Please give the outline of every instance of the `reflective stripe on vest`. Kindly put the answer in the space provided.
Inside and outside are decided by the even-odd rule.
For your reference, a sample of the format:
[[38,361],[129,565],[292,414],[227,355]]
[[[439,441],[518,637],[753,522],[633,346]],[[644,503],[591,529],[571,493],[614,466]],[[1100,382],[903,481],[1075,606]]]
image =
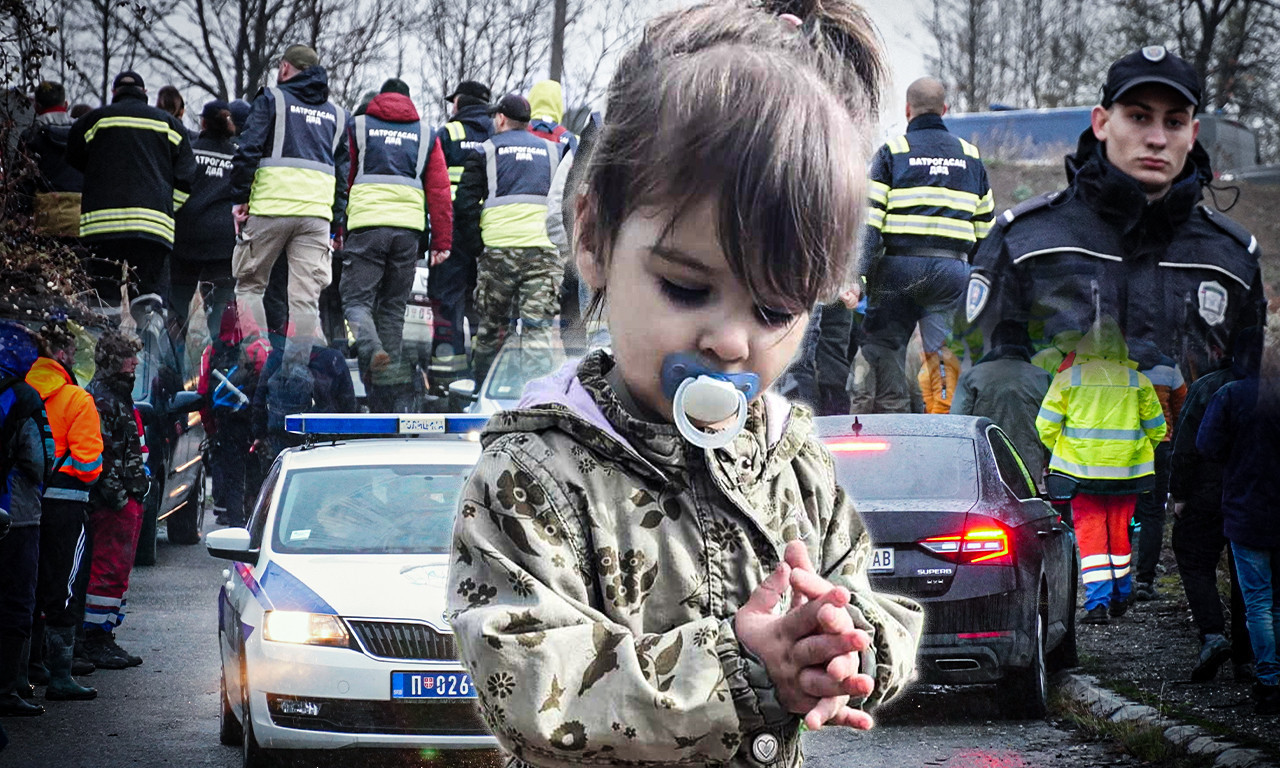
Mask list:
[[[448,173],[450,181],[451,193],[451,200],[455,199],[458,185],[459,185],[464,169],[464,165],[457,165],[455,166],[448,166]],[[465,140],[466,136],[465,128],[460,122],[449,122],[444,125],[450,139],[455,143]]]
[[[401,148],[414,153],[414,176],[410,177],[392,173],[368,173],[369,137],[368,120],[366,114],[355,117],[354,127],[358,156],[358,167],[350,192],[348,207],[348,226],[350,230],[381,226],[395,227],[421,231],[425,230],[425,195],[421,179],[434,141],[434,133],[424,124],[398,124],[407,135],[410,130],[417,129],[416,147]],[[394,149],[394,145],[383,144],[384,150]]]
[[546,192],[498,195],[498,153],[501,148],[523,146],[533,148],[530,144],[504,144],[500,147],[490,138],[483,145],[485,155],[488,192],[481,215],[481,231],[485,246],[490,248],[553,247],[546,230],[548,203],[547,196],[560,159],[560,145],[525,132],[521,136],[527,136],[545,147],[548,159]]
[[174,219],[166,213],[143,207],[101,209],[81,214],[79,232],[81,237],[110,234],[127,233],[146,233],[162,238],[171,244],[174,239]]
[[[251,190],[250,208],[254,214],[271,217],[300,216],[321,218],[331,222],[336,184],[334,158],[344,133],[346,118],[345,110],[328,102],[319,106],[306,105],[276,86],[265,89],[274,97],[276,111],[271,152],[260,161]],[[296,103],[297,107],[322,115],[332,115],[335,123],[331,142],[325,142],[326,159],[314,159],[286,156],[285,151],[290,109]]]

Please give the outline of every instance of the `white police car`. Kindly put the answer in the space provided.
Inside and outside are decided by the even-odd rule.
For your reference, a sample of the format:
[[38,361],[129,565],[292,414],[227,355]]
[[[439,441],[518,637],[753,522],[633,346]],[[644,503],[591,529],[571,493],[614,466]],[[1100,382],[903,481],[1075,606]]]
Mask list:
[[233,561],[218,596],[222,699],[221,742],[242,747],[246,767],[267,763],[271,751],[363,747],[447,750],[496,747],[475,707],[473,683],[456,658],[453,635],[444,615],[453,523],[461,488],[481,452],[475,437],[487,417],[431,415],[323,415],[288,416],[288,429],[308,435],[308,445],[283,451],[271,468],[247,527],[210,531],[205,544],[212,555]]

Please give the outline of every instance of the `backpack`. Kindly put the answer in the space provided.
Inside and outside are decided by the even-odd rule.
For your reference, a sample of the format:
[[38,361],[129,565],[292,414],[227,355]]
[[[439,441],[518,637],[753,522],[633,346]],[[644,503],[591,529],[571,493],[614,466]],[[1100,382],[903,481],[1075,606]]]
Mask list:
[[257,381],[257,377],[250,362],[245,359],[238,345],[223,345],[219,343],[215,345],[210,361],[210,394],[211,408],[215,416],[227,416],[240,413],[246,413],[251,405]]

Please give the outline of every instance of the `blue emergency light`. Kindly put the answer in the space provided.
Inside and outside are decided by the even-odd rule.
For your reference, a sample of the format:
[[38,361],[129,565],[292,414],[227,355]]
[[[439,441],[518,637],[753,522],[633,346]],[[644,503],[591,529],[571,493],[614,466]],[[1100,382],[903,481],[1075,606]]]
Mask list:
[[489,417],[485,415],[457,414],[335,414],[314,413],[288,415],[285,419],[286,430],[291,433],[316,436],[323,435],[403,436],[462,434],[479,432],[487,422]]

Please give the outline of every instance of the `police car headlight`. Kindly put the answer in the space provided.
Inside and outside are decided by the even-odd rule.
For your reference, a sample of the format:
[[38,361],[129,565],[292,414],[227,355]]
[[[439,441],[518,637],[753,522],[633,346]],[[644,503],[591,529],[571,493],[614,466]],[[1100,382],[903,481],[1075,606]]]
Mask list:
[[301,612],[272,610],[265,613],[263,631],[265,640],[277,642],[342,647],[350,647],[350,636],[339,616]]

